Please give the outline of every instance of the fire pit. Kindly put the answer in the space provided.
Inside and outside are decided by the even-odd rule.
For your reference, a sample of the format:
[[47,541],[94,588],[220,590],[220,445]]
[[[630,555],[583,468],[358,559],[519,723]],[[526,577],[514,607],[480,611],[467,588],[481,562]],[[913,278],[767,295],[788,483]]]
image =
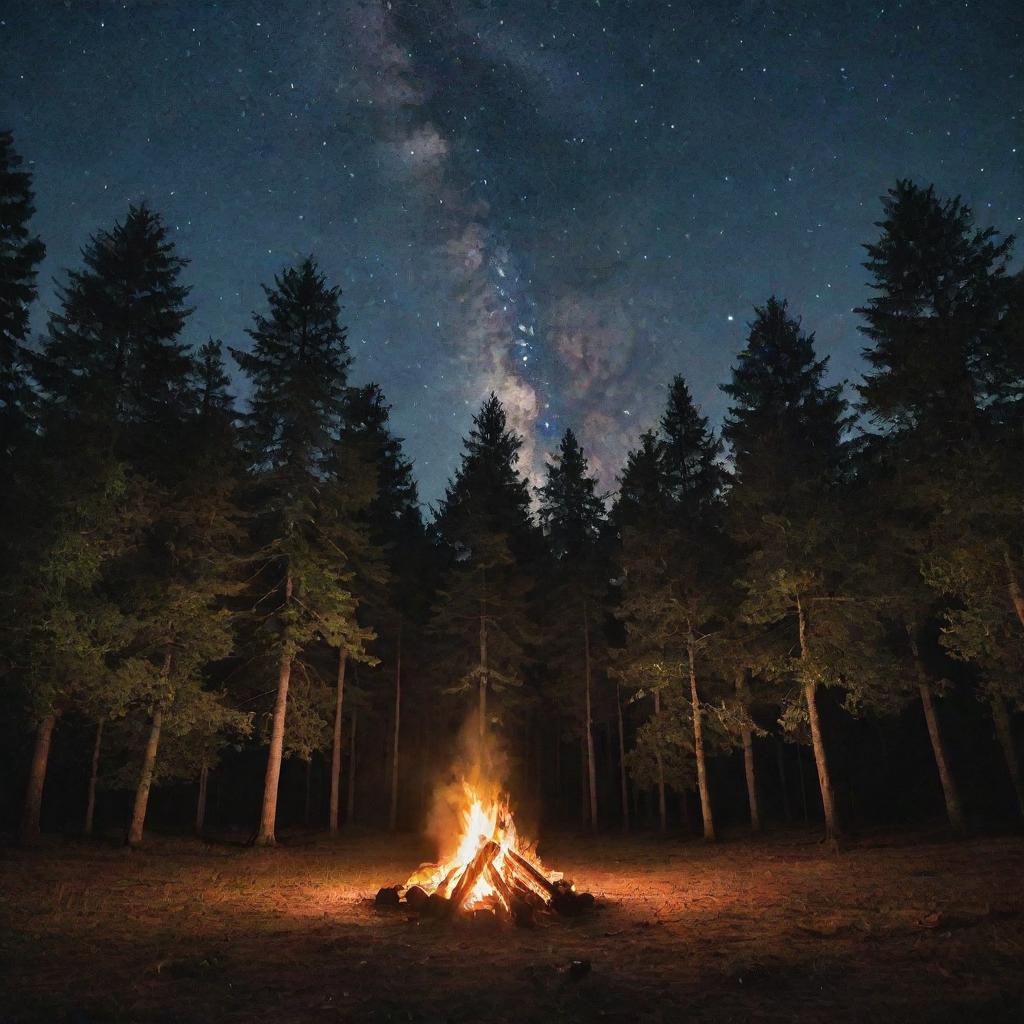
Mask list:
[[377,891],[376,905],[404,908],[422,914],[440,917],[460,916],[486,920],[503,919],[525,927],[533,926],[539,913],[552,911],[563,916],[575,916],[595,905],[593,894],[577,892],[576,887],[557,872],[548,872],[538,859],[532,845],[522,840],[517,832],[506,795],[490,799],[483,797],[468,783],[462,783],[465,797],[458,846],[452,855],[441,862],[422,864],[404,885],[387,886]]

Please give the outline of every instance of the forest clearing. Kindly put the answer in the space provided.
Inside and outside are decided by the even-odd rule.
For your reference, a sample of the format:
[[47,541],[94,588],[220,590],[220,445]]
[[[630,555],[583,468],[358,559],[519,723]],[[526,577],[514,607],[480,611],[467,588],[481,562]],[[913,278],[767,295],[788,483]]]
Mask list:
[[417,839],[365,834],[334,841],[297,837],[275,851],[157,837],[142,852],[100,843],[55,843],[29,853],[5,848],[0,863],[0,986],[8,995],[0,1014],[3,1024],[37,1021],[317,1021],[820,1021],[1017,1021],[1024,1006],[1024,841],[1019,837],[992,837],[952,843],[921,832],[865,834],[837,856],[811,832],[797,828],[739,842],[728,836],[716,847],[664,838],[556,839],[540,852],[596,894],[599,906],[585,918],[545,920],[532,929],[429,919],[377,909],[371,900],[380,883],[401,880],[431,852]]
[[0,1024],[296,1024],[300,1022],[726,1024],[1024,1024],[1024,149],[1024,3],[668,3],[530,0],[3,1],[0,5]]

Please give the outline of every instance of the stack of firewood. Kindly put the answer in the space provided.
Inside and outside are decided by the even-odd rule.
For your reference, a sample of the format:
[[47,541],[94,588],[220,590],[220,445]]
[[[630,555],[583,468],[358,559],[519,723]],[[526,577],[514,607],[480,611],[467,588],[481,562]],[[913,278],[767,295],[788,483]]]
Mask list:
[[[499,868],[496,862],[501,849],[497,842],[482,838],[476,853],[464,866],[458,865],[449,872],[432,893],[419,885],[383,887],[378,891],[375,902],[380,906],[403,907],[426,916],[447,917],[471,915],[475,918],[507,919],[524,928],[535,924],[537,914],[549,910],[563,916],[576,916],[596,903],[592,894],[577,892],[573,883],[563,879],[551,881],[535,865],[512,849],[506,849]],[[466,903],[482,876],[493,890],[492,894],[468,907]]]

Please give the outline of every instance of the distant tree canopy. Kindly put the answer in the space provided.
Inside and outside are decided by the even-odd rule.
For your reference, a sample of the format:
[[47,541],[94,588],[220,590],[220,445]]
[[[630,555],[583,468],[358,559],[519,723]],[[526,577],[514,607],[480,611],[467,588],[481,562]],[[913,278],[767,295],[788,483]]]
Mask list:
[[[28,338],[43,244],[32,231],[33,188],[9,133],[0,133],[0,556],[0,656],[7,769],[26,781],[20,835],[31,842],[46,821],[47,801],[71,798],[45,789],[51,753],[91,765],[75,815],[87,833],[119,807],[130,844],[143,841],[152,787],[194,785],[196,830],[244,821],[255,843],[273,844],[282,825],[422,824],[433,780],[446,773],[468,721],[480,770],[492,773],[544,821],[691,827],[691,804],[709,841],[726,825],[792,816],[797,801],[834,839],[905,789],[945,812],[954,831],[1024,798],[1017,746],[1024,692],[1024,282],[1013,269],[1013,238],[976,225],[966,204],[902,180],[883,198],[877,238],[866,246],[870,296],[859,311],[867,372],[851,389],[833,380],[812,334],[779,295],[756,308],[723,390],[729,405],[719,431],[703,414],[684,374],[667,382],[662,414],[627,455],[613,494],[603,494],[578,434],[567,428],[534,486],[519,463],[524,439],[511,428],[499,395],[481,396],[453,476],[428,523],[382,388],[356,381],[340,293],[310,256],[283,268],[268,286],[244,336],[192,344],[187,265],[157,211],[141,203],[85,241],[80,266],[64,271],[41,338]],[[207,814],[211,778],[242,796]],[[244,402],[233,396],[226,351],[247,383]],[[803,785],[807,746],[819,786]]]

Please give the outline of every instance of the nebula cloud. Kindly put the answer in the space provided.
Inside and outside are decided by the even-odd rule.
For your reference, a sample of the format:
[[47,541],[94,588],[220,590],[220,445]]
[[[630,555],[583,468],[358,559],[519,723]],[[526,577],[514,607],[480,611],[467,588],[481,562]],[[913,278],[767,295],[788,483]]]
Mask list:
[[467,397],[480,402],[492,389],[504,403],[510,426],[523,437],[519,469],[534,481],[541,467],[537,457],[536,424],[543,403],[528,373],[535,327],[522,296],[522,286],[509,251],[491,221],[489,204],[478,196],[473,181],[460,181],[450,159],[454,143],[430,118],[426,106],[431,84],[416,73],[395,22],[395,12],[390,3],[374,2],[361,9],[357,29],[362,39],[362,89],[376,111],[381,164],[433,210],[439,226],[436,251],[445,268],[461,319],[451,332],[451,341],[465,376]]

